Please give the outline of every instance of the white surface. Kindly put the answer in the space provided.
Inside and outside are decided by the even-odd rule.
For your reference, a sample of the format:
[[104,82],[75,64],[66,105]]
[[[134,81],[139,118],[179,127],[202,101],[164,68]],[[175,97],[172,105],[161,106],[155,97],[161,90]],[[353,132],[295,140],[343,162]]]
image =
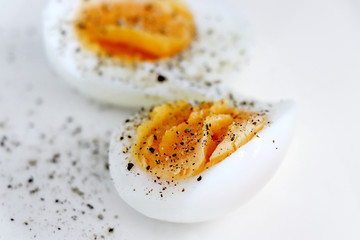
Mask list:
[[[360,239],[360,211],[360,164],[357,148],[360,129],[359,119],[360,57],[360,1],[318,1],[248,1],[238,0],[238,4],[253,26],[256,42],[251,63],[244,71],[242,85],[235,87],[248,95],[263,99],[293,98],[297,101],[298,109],[297,126],[293,141],[283,165],[269,184],[250,202],[227,217],[209,223],[185,225],[169,224],[151,220],[138,214],[125,205],[117,196],[108,180],[107,173],[102,171],[101,180],[85,185],[90,189],[97,188],[96,183],[103,182],[109,189],[104,196],[108,216],[118,214],[118,219],[106,216],[102,221],[97,221],[97,212],[90,212],[75,222],[56,213],[51,204],[39,205],[38,195],[29,197],[28,193],[21,198],[12,198],[18,191],[8,193],[3,176],[11,174],[26,181],[27,175],[15,175],[16,166],[23,164],[20,160],[28,158],[18,151],[10,163],[4,164],[4,153],[0,149],[0,174],[2,182],[0,189],[0,239],[93,239],[95,234],[102,233],[106,239],[298,239]],[[44,57],[40,35],[40,13],[46,1],[15,1],[1,0],[0,17],[0,122],[6,121],[8,128],[0,128],[0,138],[6,132],[21,135],[31,121],[37,120],[36,127],[47,133],[58,127],[69,114],[93,135],[115,127],[124,117],[122,110],[100,106],[75,93],[64,83],[51,74]],[[22,140],[23,145],[36,144],[25,135]],[[45,191],[47,197],[56,197],[57,191]],[[39,108],[34,103],[39,97],[45,101]],[[107,233],[107,226],[115,226],[115,231],[111,234]],[[56,224],[63,226],[61,231],[56,230]],[[46,224],[41,220],[46,217],[50,221]],[[89,195],[92,202],[97,196]],[[30,224],[26,226],[22,223],[29,220]],[[38,175],[43,174],[39,166]],[[16,221],[10,222],[12,216]]]

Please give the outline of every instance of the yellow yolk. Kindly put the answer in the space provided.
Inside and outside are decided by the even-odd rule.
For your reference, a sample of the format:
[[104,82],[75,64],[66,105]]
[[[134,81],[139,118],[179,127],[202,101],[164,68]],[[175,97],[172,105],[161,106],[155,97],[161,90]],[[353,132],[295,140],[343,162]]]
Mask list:
[[185,101],[179,101],[158,106],[151,113],[150,120],[142,124],[137,128],[136,137],[133,152],[137,163],[141,168],[150,173],[155,177],[168,180],[189,178],[198,174],[223,160],[249,141],[263,128],[267,121],[263,114],[251,112],[245,112],[235,108],[229,108],[226,100],[221,100],[215,103],[205,102],[199,106],[195,107]]
[[194,36],[195,28],[193,17],[190,11],[183,3],[172,0],[164,1],[158,0],[148,1],[106,1],[94,3],[85,1],[81,6],[75,21],[75,28],[79,39],[83,46],[95,52],[99,55],[117,57],[121,59],[147,61],[154,61],[163,58],[170,57],[178,53],[187,47],[191,42]]

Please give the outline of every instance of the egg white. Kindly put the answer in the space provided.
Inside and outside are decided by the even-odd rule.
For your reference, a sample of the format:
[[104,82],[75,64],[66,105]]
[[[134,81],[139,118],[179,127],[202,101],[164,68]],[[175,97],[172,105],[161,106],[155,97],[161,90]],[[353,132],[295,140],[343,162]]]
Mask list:
[[[189,0],[185,1],[193,12],[197,29],[197,39],[186,49],[174,57],[160,60],[155,63],[147,62],[132,64],[123,64],[115,58],[100,59],[92,52],[84,48],[77,39],[73,24],[77,9],[82,0],[65,0],[61,1],[51,0],[44,13],[43,22],[43,35],[45,48],[50,64],[57,73],[75,88],[91,97],[108,103],[131,107],[142,106],[148,106],[162,102],[175,100],[180,98],[202,100],[211,99],[216,92],[212,86],[220,84],[224,81],[231,82],[238,81],[238,76],[241,66],[247,61],[249,49],[250,37],[248,25],[234,4],[228,1],[204,0],[193,1]],[[161,83],[156,80],[159,74],[166,77],[167,81]]]
[[[133,208],[148,217],[164,221],[185,223],[206,221],[214,219],[236,209],[247,201],[269,181],[279,166],[289,143],[294,122],[295,108],[293,101],[283,101],[271,104],[248,101],[246,105],[240,105],[240,109],[256,111],[268,110],[266,117],[271,123],[266,126],[251,140],[221,162],[196,176],[188,179],[172,181],[158,180],[138,167],[132,155],[132,144],[137,141],[135,132],[138,125],[148,118],[146,112],[139,114],[128,120],[116,130],[111,140],[109,159],[111,177],[119,194],[123,200]],[[129,172],[128,168],[129,162],[135,164]],[[198,180],[201,175],[201,181]]]

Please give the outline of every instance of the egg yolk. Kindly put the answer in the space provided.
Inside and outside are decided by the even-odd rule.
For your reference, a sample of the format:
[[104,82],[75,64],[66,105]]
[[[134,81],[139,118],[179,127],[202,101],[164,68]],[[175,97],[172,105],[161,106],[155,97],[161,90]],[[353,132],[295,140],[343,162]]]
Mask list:
[[264,114],[252,112],[245,112],[238,109],[229,107],[226,100],[221,100],[215,103],[203,102],[201,105],[194,107],[186,101],[179,101],[161,105],[153,109],[149,120],[141,124],[137,129],[136,135],[137,139],[133,149],[134,156],[138,165],[143,169],[159,179],[175,180],[176,179],[185,179],[196,175],[223,160],[249,141],[262,129],[267,122]]
[[173,56],[188,47],[194,37],[195,27],[193,17],[187,6],[180,2],[172,0],[164,1],[158,0],[148,1],[108,1],[96,2],[84,1],[81,6],[74,22],[76,32],[80,41],[86,48],[95,52],[101,56],[110,56],[128,60],[153,61],[164,58]]

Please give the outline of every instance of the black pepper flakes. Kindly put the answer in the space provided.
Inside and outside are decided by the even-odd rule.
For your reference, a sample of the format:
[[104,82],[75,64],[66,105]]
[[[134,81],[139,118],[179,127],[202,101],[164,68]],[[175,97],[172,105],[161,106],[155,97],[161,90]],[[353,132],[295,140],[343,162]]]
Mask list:
[[34,180],[33,177],[31,177],[28,179],[28,183],[33,183]]
[[55,153],[57,154],[54,154],[51,160],[52,163],[58,163],[58,159],[60,158],[60,154],[59,153]]
[[163,82],[167,80],[168,79],[164,76],[159,74],[157,78],[157,79],[159,82]]
[[197,181],[201,181],[202,180],[202,176],[199,176],[197,179]]
[[40,191],[40,189],[38,188],[36,188],[34,189],[29,192],[30,194],[34,194]]
[[29,160],[28,162],[29,166],[36,166],[37,165],[37,161],[35,160]]
[[90,210],[94,209],[93,205],[89,204],[85,205],[90,209],[92,209]]
[[128,172],[129,171],[134,167],[134,164],[132,163],[128,163],[127,168]]
[[148,148],[148,150],[152,153],[156,152],[154,151],[156,150],[152,147]]
[[74,193],[80,196],[84,196],[84,192],[80,191],[79,188],[75,187],[71,189],[73,193]]

